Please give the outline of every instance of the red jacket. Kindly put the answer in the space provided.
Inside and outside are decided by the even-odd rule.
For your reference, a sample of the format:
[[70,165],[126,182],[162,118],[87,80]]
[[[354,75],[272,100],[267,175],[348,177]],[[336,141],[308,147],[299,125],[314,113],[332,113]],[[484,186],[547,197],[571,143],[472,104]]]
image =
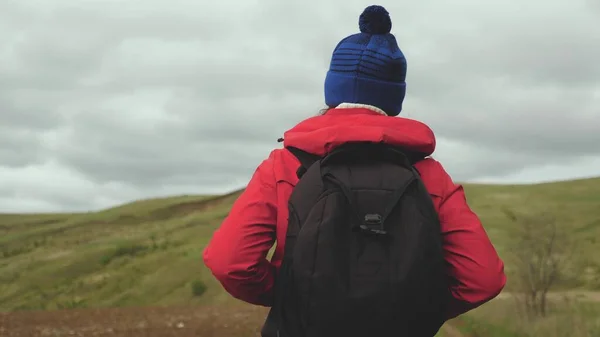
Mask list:
[[[271,306],[274,276],[282,258],[288,216],[287,201],[297,181],[296,171],[300,164],[292,154],[283,149],[276,149],[258,167],[246,189],[234,204],[229,214],[206,247],[203,256],[205,264],[231,295],[246,302],[266,306]],[[439,214],[443,235],[447,272],[454,301],[447,315],[448,320],[490,300],[500,293],[506,282],[503,263],[489,239],[479,219],[468,206],[462,186],[454,183],[440,163],[429,157],[415,165],[432,197]],[[284,145],[296,147],[321,156],[338,145],[348,141],[381,141],[410,148],[427,154],[433,153],[435,146],[435,137],[431,129],[423,123],[410,119],[384,116],[364,108],[332,109],[324,115],[310,118],[302,122],[284,134]],[[267,261],[267,255],[276,238],[278,243],[271,261]]]

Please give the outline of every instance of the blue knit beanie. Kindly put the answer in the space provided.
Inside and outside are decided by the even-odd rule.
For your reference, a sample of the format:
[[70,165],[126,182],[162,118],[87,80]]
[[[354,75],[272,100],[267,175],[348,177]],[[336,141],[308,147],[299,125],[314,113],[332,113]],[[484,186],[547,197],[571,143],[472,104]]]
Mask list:
[[359,21],[360,33],[349,36],[342,40],[335,48],[332,57],[329,70],[325,80],[325,103],[330,107],[335,107],[342,103],[354,103],[372,105],[381,109],[391,116],[396,116],[401,112],[406,90],[405,80],[407,69],[406,59],[397,44],[395,36],[390,33],[392,24],[388,11],[383,7],[374,5],[366,8],[360,16]]

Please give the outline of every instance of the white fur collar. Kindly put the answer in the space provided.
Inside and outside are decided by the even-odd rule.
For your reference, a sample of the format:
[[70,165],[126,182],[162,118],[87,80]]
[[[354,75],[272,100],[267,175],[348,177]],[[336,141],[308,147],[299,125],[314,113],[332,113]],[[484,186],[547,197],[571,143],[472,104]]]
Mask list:
[[363,108],[379,113],[379,114],[387,116],[387,114],[382,110],[381,109],[371,105],[354,103],[340,103],[336,108],[336,109],[340,109]]

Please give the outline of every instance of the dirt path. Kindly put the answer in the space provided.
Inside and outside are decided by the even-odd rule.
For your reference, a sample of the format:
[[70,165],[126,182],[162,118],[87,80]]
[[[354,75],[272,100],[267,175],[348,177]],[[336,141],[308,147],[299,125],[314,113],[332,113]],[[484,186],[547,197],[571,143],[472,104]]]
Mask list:
[[[257,337],[267,309],[253,306],[240,304],[235,306],[222,307],[218,306],[174,307],[161,307],[86,309],[51,311],[0,313],[0,337],[100,336],[123,337],[167,337],[171,336],[184,337]],[[586,291],[567,291],[569,292],[552,293],[549,297],[559,299],[565,296],[576,299],[600,302],[600,292]],[[456,326],[457,322],[453,320],[447,323],[442,329],[444,337],[465,337]],[[502,299],[511,298],[511,293],[502,293],[498,298]]]
[[[241,305],[237,307],[189,307],[86,309],[52,311],[4,313],[0,313],[0,337],[44,337],[67,336],[156,337],[201,337],[260,337],[260,327],[266,314],[266,309]],[[443,337],[466,337],[455,327],[447,323],[442,327]]]
[[265,309],[251,306],[233,307],[183,307],[143,308],[87,309],[53,311],[0,313],[0,336],[4,337],[97,336],[126,337],[167,337],[171,336],[184,337],[252,337],[259,336],[259,330],[266,313]]
[[[237,307],[184,307],[150,308],[86,309],[40,312],[30,312],[0,313],[0,337],[7,337],[101,336],[122,337],[167,337],[171,336],[184,337],[259,337],[259,330],[266,313],[265,309],[249,306]],[[443,337],[464,337],[459,330],[447,323],[442,329]]]

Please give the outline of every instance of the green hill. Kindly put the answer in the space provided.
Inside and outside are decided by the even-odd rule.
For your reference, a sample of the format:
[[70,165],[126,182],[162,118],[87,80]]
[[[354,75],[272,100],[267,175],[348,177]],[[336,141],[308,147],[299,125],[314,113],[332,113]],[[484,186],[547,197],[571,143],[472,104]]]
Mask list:
[[[212,304],[233,301],[214,280],[202,263],[201,254],[214,229],[219,225],[241,191],[221,196],[188,196],[140,201],[101,211],[85,213],[24,215],[10,214],[0,215],[0,311],[86,307],[104,307],[138,305]],[[534,185],[465,185],[469,202],[482,219],[489,234],[502,255],[511,239],[510,230],[512,225],[500,210],[504,207],[523,212],[550,211],[578,239],[580,250],[578,261],[586,268],[587,276],[575,275],[569,281],[570,286],[600,288],[600,254],[594,253],[598,251],[600,234],[600,179],[581,180]]]

